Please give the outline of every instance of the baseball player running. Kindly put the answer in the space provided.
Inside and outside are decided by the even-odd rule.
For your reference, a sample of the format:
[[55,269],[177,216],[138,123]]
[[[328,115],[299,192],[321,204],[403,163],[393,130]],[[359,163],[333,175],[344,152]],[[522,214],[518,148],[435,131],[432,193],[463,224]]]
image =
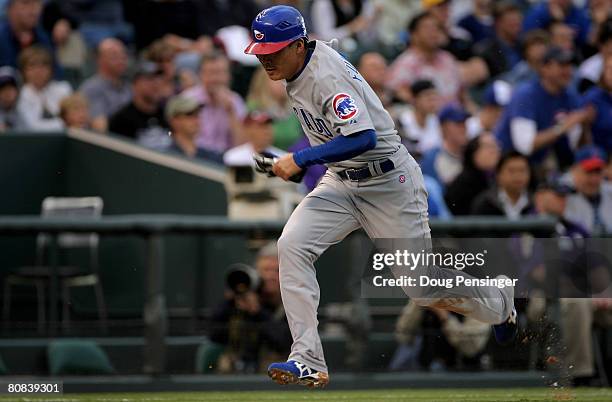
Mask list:
[[[392,119],[374,92],[355,68],[327,43],[316,40],[309,41],[303,18],[297,9],[287,6],[274,6],[261,11],[252,22],[252,40],[244,53],[256,55],[271,80],[284,80],[291,104],[312,147],[277,158],[254,156],[260,168],[285,180],[294,178],[310,165],[325,163],[329,169],[318,186],[299,204],[289,219],[278,242],[282,299],[293,338],[292,349],[288,361],[270,364],[268,375],[279,384],[299,384],[311,387],[323,387],[330,381],[318,330],[317,309],[321,295],[313,263],[326,249],[360,227],[372,238],[420,239],[431,243],[427,211],[427,195],[419,166],[401,143]],[[404,288],[405,292],[419,305],[445,308],[494,325],[494,331],[499,343],[507,343],[515,337],[517,330],[512,287],[464,287],[449,289],[430,289]],[[427,274],[440,279],[468,276],[460,271],[433,267]]]

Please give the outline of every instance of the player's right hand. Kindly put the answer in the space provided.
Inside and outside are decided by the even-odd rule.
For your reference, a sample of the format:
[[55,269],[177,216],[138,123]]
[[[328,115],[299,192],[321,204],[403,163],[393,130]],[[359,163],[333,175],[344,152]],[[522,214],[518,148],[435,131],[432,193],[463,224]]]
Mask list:
[[292,177],[300,173],[302,170],[295,162],[293,158],[293,154],[289,153],[279,158],[273,166],[272,170],[275,175],[287,181]]

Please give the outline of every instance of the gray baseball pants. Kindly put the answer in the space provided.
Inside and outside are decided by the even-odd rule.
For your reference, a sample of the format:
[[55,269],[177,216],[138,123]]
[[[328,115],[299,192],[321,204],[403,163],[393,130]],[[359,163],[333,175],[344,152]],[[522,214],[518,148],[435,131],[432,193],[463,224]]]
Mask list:
[[[359,182],[343,180],[335,173],[328,170],[319,185],[299,204],[290,217],[278,241],[281,295],[293,339],[293,344],[289,359],[298,361],[318,371],[328,372],[318,331],[317,311],[321,295],[313,263],[327,248],[339,242],[361,226],[370,238],[422,239],[426,242],[430,242],[427,208],[427,195],[420,167],[402,146],[391,158],[396,168],[382,175]],[[403,288],[407,295],[420,305],[437,307],[457,312],[491,324],[497,324],[507,320],[513,307],[513,289],[492,287],[465,287],[449,289],[430,289],[414,288]],[[459,275],[469,276],[460,271],[434,267],[427,275],[439,278],[452,278]]]

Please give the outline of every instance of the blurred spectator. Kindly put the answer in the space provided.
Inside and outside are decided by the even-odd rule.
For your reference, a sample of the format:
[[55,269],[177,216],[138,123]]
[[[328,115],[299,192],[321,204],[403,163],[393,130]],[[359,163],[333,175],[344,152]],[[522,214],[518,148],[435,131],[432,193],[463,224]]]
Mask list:
[[510,70],[520,62],[521,58],[521,49],[519,37],[521,31],[522,15],[519,8],[513,2],[502,1],[494,5],[494,19],[495,35],[491,38],[479,43],[475,48],[476,53],[483,58],[487,65],[490,77],[494,78],[505,72]]
[[548,29],[550,36],[550,42],[551,46],[554,46],[564,50],[572,54],[573,58],[572,63],[578,65],[582,60],[581,48],[575,46],[574,39],[575,32],[572,27],[562,22],[555,21],[551,23]]
[[371,3],[366,0],[314,0],[311,8],[312,33],[322,40],[328,41],[335,38],[340,40],[343,49],[349,52],[355,50],[357,44],[355,41],[362,43],[371,43],[373,33],[372,29],[374,21],[376,17],[376,12]]
[[156,63],[158,67],[163,73],[162,77],[161,92],[163,99],[168,99],[178,93],[179,88],[174,60],[176,53],[175,48],[166,41],[162,39],[153,42],[144,52],[144,58],[149,61]]
[[198,147],[196,141],[197,136],[199,132],[199,114],[203,106],[194,99],[181,96],[175,96],[168,101],[165,108],[165,115],[171,130],[172,143],[167,150],[182,154],[189,158],[198,158],[222,164],[223,160],[221,154],[215,153]]
[[547,32],[542,30],[534,30],[527,33],[524,37],[522,42],[523,52],[523,59],[509,71],[501,76],[500,78],[514,86],[524,82],[537,79],[537,75],[547,49],[549,45],[549,36]]
[[124,79],[124,75],[127,69],[128,57],[126,49],[122,42],[113,38],[102,40],[97,49],[97,73],[85,81],[80,87],[80,91],[88,100],[90,107],[90,112],[92,119],[92,128],[101,132],[105,132],[108,127],[108,118],[115,113],[129,102],[131,98],[131,91],[130,86]]
[[392,100],[391,95],[385,86],[385,81],[388,69],[387,62],[381,54],[377,52],[365,52],[359,59],[357,67],[359,72],[374,91],[382,102],[384,106],[389,106]]
[[482,106],[476,115],[469,118],[466,123],[467,127],[468,138],[473,138],[484,133],[492,134],[502,114],[504,108],[510,100],[512,93],[512,89],[511,85],[504,81],[496,80],[487,87],[484,92]]
[[533,209],[531,198],[528,191],[528,187],[530,179],[530,168],[527,158],[514,150],[502,156],[497,165],[496,170],[496,186],[476,197],[472,206],[471,211],[472,215],[493,215],[504,216],[510,220],[518,220],[522,216],[531,213]]
[[222,28],[234,25],[238,25],[250,29],[251,24],[253,19],[260,10],[253,0],[233,0],[231,1],[197,1],[196,3],[198,10],[198,35],[214,36],[217,31]]
[[593,143],[605,150],[608,154],[612,152],[612,53],[604,61],[604,69],[598,86],[592,88],[584,95],[584,103],[594,105],[595,116],[590,126],[590,130]]
[[582,45],[583,57],[590,57],[598,51],[599,39],[602,32],[610,21],[612,14],[612,1],[608,0],[589,0],[588,5],[588,9],[590,24],[588,43],[583,46]]
[[274,120],[273,124],[274,134],[274,146],[281,149],[286,150],[296,143],[302,136],[302,131],[301,126],[290,105],[285,87],[281,81],[274,81],[269,78],[263,67],[259,67],[252,77],[247,98],[247,104],[249,109],[262,111],[271,116]]
[[16,130],[22,129],[24,124],[23,120],[17,108],[17,104],[19,93],[19,85],[16,71],[11,66],[0,67],[0,132]]
[[439,91],[443,103],[459,100],[462,88],[459,67],[454,57],[449,53],[439,48],[442,41],[442,33],[435,18],[430,13],[423,13],[418,15],[410,22],[409,29],[411,35],[410,46],[391,64],[387,81],[387,87],[397,92],[398,97],[405,102],[411,102],[409,87],[415,81],[424,79],[431,80]]
[[470,33],[473,42],[476,43],[486,39],[492,38],[495,34],[493,24],[494,26],[493,12],[492,11],[493,0],[474,0],[472,12],[460,19],[457,25]]
[[464,317],[436,308],[426,309],[411,301],[404,307],[396,323],[395,336],[399,344],[390,364],[390,370],[410,370],[421,369],[437,371],[461,367],[474,370],[480,369],[480,357],[484,351],[491,332],[488,326],[474,319]]
[[428,204],[428,216],[439,219],[444,220],[452,218],[452,216],[445,201],[443,194],[443,189],[439,183],[432,177],[425,175],[423,177],[428,196],[427,200]]
[[580,222],[588,232],[594,235],[605,233],[612,233],[612,185],[603,181],[603,170],[606,165],[606,154],[598,147],[590,145],[582,148],[577,151],[574,164],[571,169],[569,178],[576,190],[576,194],[568,195],[564,216],[568,220],[574,222]]
[[605,57],[612,56],[612,18],[609,18],[601,29],[597,41],[599,52],[586,60],[580,65],[577,73],[578,89],[582,92],[584,92],[592,86],[596,85],[600,81],[603,68],[603,61]]
[[73,16],[80,21],[79,30],[83,36],[89,48],[97,48],[101,41],[108,38],[117,38],[126,43],[131,43],[133,36],[133,27],[124,20],[123,0],[61,0],[65,7],[70,7],[70,11]]
[[278,156],[285,154],[283,150],[273,147],[273,119],[266,112],[252,111],[246,117],[243,124],[244,130],[247,138],[247,142],[230,149],[223,156],[224,163],[228,166],[250,166],[254,165],[253,154],[265,152]]
[[[134,43],[137,50],[143,49],[168,34],[176,35],[186,39],[196,39],[198,36],[198,6],[196,1],[191,0],[169,1],[135,0],[124,1],[124,13],[126,20],[133,24],[134,30]],[[153,21],[163,21],[163,23],[150,23]]]
[[538,214],[553,217],[559,221],[560,225],[556,225],[557,235],[561,237],[580,238],[585,238],[590,236],[584,227],[577,221],[573,222],[566,219],[564,215],[567,203],[567,197],[574,192],[574,189],[558,178],[556,178],[540,185],[534,195],[534,205],[535,209]]
[[24,129],[36,131],[58,131],[63,129],[64,125],[59,115],[61,99],[71,94],[72,90],[68,82],[52,80],[53,68],[52,56],[47,49],[37,46],[32,46],[23,50],[18,59],[19,66],[24,82],[19,98],[17,108],[24,121]]
[[291,343],[291,337],[281,301],[278,271],[278,259],[275,243],[270,243],[261,249],[256,258],[254,269],[244,264],[235,264],[229,267],[228,284],[225,299],[214,311],[210,338],[214,342],[225,346],[225,350],[219,361],[219,371],[224,373],[235,372],[249,373],[265,370],[268,364],[279,356],[288,354]]
[[79,26],[79,22],[76,17],[71,12],[71,1],[45,0],[41,19],[42,25],[53,42],[56,49],[55,55],[59,64],[66,75],[70,73],[75,80],[81,78],[82,69],[87,57],[87,48],[83,38],[78,30]]
[[438,116],[441,128],[442,136],[442,141],[441,145],[430,150],[424,155],[421,161],[421,166],[423,173],[435,179],[444,188],[458,176],[463,168],[463,154],[467,141],[466,127],[465,122],[470,115],[463,108],[455,104],[448,104],[441,109]]
[[87,99],[81,93],[75,93],[60,100],[60,116],[63,121],[66,128],[90,129],[90,122],[89,107]]
[[475,199],[482,193],[491,187],[494,181],[495,169],[500,158],[500,151],[494,137],[489,134],[484,134],[480,136],[472,139],[467,145],[463,156],[464,164],[463,169],[456,179],[448,185],[445,196],[445,201],[453,215],[469,215],[471,207]]
[[454,22],[450,17],[450,9],[452,0],[421,0],[422,5],[424,10],[430,13],[436,20],[442,32],[442,38],[441,47],[451,53],[457,60],[466,61],[472,57],[471,47],[472,43],[471,35],[464,29],[454,24]]
[[140,62],[136,68],[132,78],[132,101],[124,106],[111,116],[109,122],[109,131],[138,140],[142,145],[153,148],[163,149],[170,145],[171,140],[168,135],[168,126],[164,116],[164,111],[161,104],[161,96],[160,89],[162,72],[155,63],[147,62]]
[[403,47],[407,40],[407,27],[409,22],[415,15],[421,11],[421,5],[418,1],[410,0],[372,0],[374,7],[378,10],[376,23],[375,27],[378,32],[378,38],[385,46],[390,48]]
[[200,113],[201,129],[197,142],[200,147],[208,150],[222,153],[231,147],[241,143],[241,123],[246,113],[246,107],[241,97],[230,89],[231,75],[229,61],[225,55],[215,51],[202,57],[200,67],[200,85],[186,90],[183,94],[188,97],[192,97],[205,106]]
[[406,110],[399,115],[399,121],[401,125],[401,133],[402,141],[407,148],[414,156],[418,158],[432,149],[440,146],[442,136],[440,125],[437,114],[439,107],[439,97],[438,92],[432,82],[428,80],[420,80],[413,83],[410,88],[413,100],[412,107]]
[[534,5],[530,9],[525,16],[523,27],[524,33],[534,29],[545,29],[554,21],[562,22],[574,28],[576,44],[580,46],[587,42],[590,25],[590,22],[585,10],[574,5],[571,0],[547,0]]
[[[581,131],[580,125],[586,121],[592,113],[589,108],[580,109],[580,100],[577,93],[567,88],[572,78],[572,55],[562,49],[550,47],[545,55],[538,79],[521,85],[515,90],[496,130],[496,136],[504,152],[514,149],[529,157],[531,162],[538,165],[537,177],[545,177],[548,170],[566,167],[571,164],[573,158],[570,142],[575,146],[580,137]],[[546,162],[557,166],[544,165],[545,158],[550,157],[556,157]]]
[[46,49],[53,54],[54,48],[51,40],[39,22],[42,9],[42,0],[9,0],[7,4],[7,16],[6,20],[0,21],[0,66],[7,66],[18,67],[18,56],[22,50],[34,45],[38,45]]

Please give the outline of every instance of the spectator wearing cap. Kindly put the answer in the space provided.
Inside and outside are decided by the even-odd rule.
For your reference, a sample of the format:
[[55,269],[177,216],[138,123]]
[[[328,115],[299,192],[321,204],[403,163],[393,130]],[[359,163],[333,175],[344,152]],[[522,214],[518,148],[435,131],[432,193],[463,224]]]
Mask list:
[[59,115],[61,99],[71,94],[72,90],[69,84],[64,81],[56,81],[52,79],[53,70],[52,57],[46,48],[36,46],[31,46],[22,51],[19,57],[19,66],[24,82],[18,101],[17,108],[24,121],[24,129],[38,131],[58,131],[63,129],[64,125]]
[[272,146],[273,142],[273,119],[267,113],[258,111],[251,111],[246,117],[243,124],[247,142],[232,148],[223,155],[223,160],[226,166],[254,166],[253,154],[265,152],[279,156],[285,154],[285,151]]
[[511,85],[504,81],[500,80],[496,80],[489,85],[485,90],[483,97],[483,104],[477,115],[471,117],[466,121],[468,138],[473,138],[484,133],[492,134],[496,125],[501,117],[504,108],[510,100],[512,89]]
[[578,7],[573,4],[572,0],[547,0],[534,5],[530,9],[525,16],[523,24],[523,32],[527,32],[536,29],[545,29],[554,21],[560,21],[572,27],[576,32],[575,40],[576,44],[580,46],[587,42],[590,26],[590,22],[587,14],[584,9]]
[[17,108],[17,104],[19,93],[19,88],[17,76],[17,72],[10,66],[0,67],[0,132],[14,130],[19,130],[23,128],[24,123]]
[[223,153],[233,146],[241,144],[243,140],[241,123],[246,114],[246,107],[242,98],[229,88],[231,77],[229,59],[217,50],[203,56],[200,63],[200,85],[186,90],[183,95],[193,98],[205,106],[200,113],[200,132],[197,142],[200,147],[216,152]]
[[476,197],[472,205],[471,214],[476,215],[491,215],[504,216],[511,220],[517,220],[522,216],[531,213],[533,209],[531,198],[528,189],[530,178],[530,168],[528,160],[525,156],[515,151],[511,151],[501,157],[496,167],[496,186]]
[[601,149],[591,144],[578,150],[575,156],[575,162],[570,171],[568,179],[573,183],[576,193],[568,196],[564,216],[569,221],[582,223],[588,232],[594,235],[602,233],[612,233],[612,184],[603,181],[603,170],[606,165],[606,153]]
[[448,104],[441,109],[438,116],[441,128],[442,136],[442,142],[440,146],[432,149],[425,154],[421,161],[421,166],[423,173],[435,179],[444,188],[457,177],[463,168],[463,157],[464,149],[468,141],[467,136],[465,123],[469,115],[460,105],[454,104]]
[[493,0],[474,0],[472,12],[460,19],[457,25],[470,33],[474,44],[486,39],[492,38],[495,34],[493,23],[494,23],[492,8]]
[[131,91],[129,83],[125,81],[125,75],[128,65],[128,57],[126,49],[122,42],[113,38],[101,40],[96,51],[97,73],[83,82],[79,91],[86,97],[89,103],[92,120],[92,128],[101,132],[106,132],[108,128],[108,118],[131,101]]
[[440,146],[442,137],[440,125],[437,114],[439,107],[439,95],[437,89],[431,81],[427,80],[417,80],[410,87],[412,98],[412,107],[400,113],[398,119],[400,123],[402,141],[409,151],[417,158],[423,155],[432,149]]
[[495,35],[491,38],[481,42],[475,47],[476,54],[483,58],[487,65],[490,78],[496,78],[501,74],[510,70],[521,61],[521,51],[520,36],[522,20],[522,15],[518,6],[512,2],[507,1],[503,1],[495,4],[493,13],[494,19]]
[[136,67],[132,77],[132,101],[120,109],[109,119],[109,128],[110,132],[122,135],[136,140],[143,145],[155,149],[164,149],[169,146],[171,141],[168,135],[168,127],[161,102],[162,96],[160,89],[162,73],[154,62],[140,62]]
[[500,122],[496,128],[495,134],[504,152],[515,150],[529,157],[531,162],[539,169],[538,176],[546,176],[543,162],[547,157],[552,159],[551,162],[562,168],[570,165],[573,159],[572,148],[580,139],[581,125],[587,121],[592,114],[591,108],[581,108],[581,99],[569,86],[572,76],[572,55],[564,50],[550,46],[544,57],[538,80],[528,82],[515,89],[509,104],[505,109]]
[[555,218],[559,223],[556,227],[556,231],[558,236],[573,238],[582,238],[589,237],[587,230],[582,226],[580,221],[569,221],[564,215],[566,209],[568,196],[575,193],[575,190],[561,179],[557,177],[550,180],[540,185],[534,195],[534,206],[537,214],[549,216]]
[[475,199],[482,193],[489,189],[494,183],[495,169],[500,158],[500,151],[494,137],[489,134],[483,134],[470,140],[466,146],[463,158],[463,169],[456,179],[451,182],[448,186],[444,197],[445,201],[453,215],[468,215]]
[[173,152],[179,153],[189,158],[198,158],[222,164],[222,155],[199,147],[197,146],[196,139],[199,132],[199,116],[202,106],[197,100],[178,95],[170,99],[166,105],[165,110],[166,119],[170,126],[171,132],[172,142],[167,150]]
[[66,128],[70,128],[87,129],[91,128],[91,123],[89,111],[89,105],[87,100],[81,93],[75,93],[64,98],[60,102],[60,116],[63,121]]
[[523,59],[509,71],[499,77],[513,86],[529,81],[537,79],[537,74],[542,64],[543,59],[550,42],[548,33],[546,31],[537,29],[529,32],[523,37],[522,42],[523,54],[522,52]]
[[37,45],[46,49],[53,55],[54,49],[51,39],[40,24],[40,20],[43,4],[43,0],[8,0],[6,7],[6,20],[0,21],[0,66],[7,66],[18,67],[18,57],[21,51],[33,45]]
[[387,87],[396,93],[397,97],[405,102],[410,102],[410,85],[419,80],[429,80],[434,83],[440,94],[442,103],[457,101],[461,98],[462,87],[461,74],[457,61],[452,54],[440,48],[443,35],[436,18],[426,12],[416,15],[409,24],[410,40],[410,45],[390,66],[387,81]]
[[593,143],[605,150],[608,154],[612,153],[612,53],[605,58],[603,72],[598,85],[588,90],[583,99],[586,104],[591,104],[594,108],[595,116],[590,125],[590,130]]

